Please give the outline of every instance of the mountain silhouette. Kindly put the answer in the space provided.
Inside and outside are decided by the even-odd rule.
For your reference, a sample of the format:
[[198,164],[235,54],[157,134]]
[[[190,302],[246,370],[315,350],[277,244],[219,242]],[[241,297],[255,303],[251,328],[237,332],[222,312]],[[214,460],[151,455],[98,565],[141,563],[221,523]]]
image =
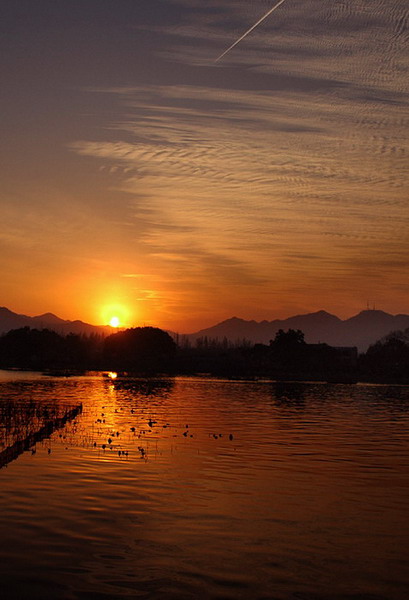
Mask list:
[[194,343],[196,339],[205,337],[221,341],[225,338],[233,343],[245,339],[253,343],[261,343],[268,344],[278,330],[299,329],[304,331],[306,343],[326,343],[333,346],[357,346],[359,351],[364,351],[372,344],[393,331],[409,328],[409,315],[401,314],[393,315],[377,310],[365,310],[348,319],[344,320],[322,310],[314,313],[294,316],[283,320],[263,321],[249,321],[234,317],[210,327],[185,336]]
[[[350,318],[343,320],[321,309],[317,312],[293,316],[286,319],[267,321],[246,320],[235,317],[225,320],[211,327],[182,336],[194,343],[199,338],[216,339],[220,341],[226,339],[233,343],[240,342],[244,339],[254,343],[261,343],[268,344],[278,330],[299,329],[303,331],[306,343],[326,343],[333,346],[356,346],[360,352],[364,351],[372,344],[391,332],[409,328],[409,315],[404,314],[392,315],[379,310],[365,310]],[[62,319],[52,313],[47,313],[33,317],[15,313],[5,307],[0,307],[0,335],[10,330],[25,327],[40,329],[50,329],[62,335],[66,335],[70,333],[83,334],[108,334],[114,331],[110,326],[95,326],[78,320],[72,321]]]
[[47,313],[37,316],[32,317],[22,314],[15,313],[5,307],[0,307],[0,335],[14,329],[18,329],[24,327],[29,327],[33,329],[50,329],[62,335],[66,335],[70,333],[79,334],[101,334],[112,333],[112,328],[108,327],[92,325],[79,320],[71,321],[62,319],[52,313]]

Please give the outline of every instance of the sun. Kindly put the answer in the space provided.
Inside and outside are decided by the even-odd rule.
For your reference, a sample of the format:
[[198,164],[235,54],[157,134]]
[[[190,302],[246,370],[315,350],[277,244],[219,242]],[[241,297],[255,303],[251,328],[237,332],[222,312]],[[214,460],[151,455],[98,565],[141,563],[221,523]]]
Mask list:
[[101,319],[104,325],[108,325],[114,329],[123,328],[129,327],[132,322],[133,311],[129,307],[124,304],[117,302],[107,302],[106,304],[102,304],[100,310]]
[[112,317],[110,320],[109,325],[114,328],[118,328],[120,325],[120,319],[116,316],[112,316]]

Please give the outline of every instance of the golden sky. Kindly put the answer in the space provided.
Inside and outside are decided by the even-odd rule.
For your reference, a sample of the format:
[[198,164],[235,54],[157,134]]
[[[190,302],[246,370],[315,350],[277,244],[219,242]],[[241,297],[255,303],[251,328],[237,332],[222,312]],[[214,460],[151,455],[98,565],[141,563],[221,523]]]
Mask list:
[[7,5],[1,27],[2,112],[6,129],[1,141],[0,305],[30,315],[51,311],[62,317],[100,324],[117,314],[126,325],[153,324],[183,332],[193,331],[234,315],[259,321],[323,309],[345,318],[371,305],[392,313],[409,312],[408,48],[405,31],[406,0],[287,0],[217,64],[215,59],[274,4],[266,1],[123,0],[119,2],[22,0]]

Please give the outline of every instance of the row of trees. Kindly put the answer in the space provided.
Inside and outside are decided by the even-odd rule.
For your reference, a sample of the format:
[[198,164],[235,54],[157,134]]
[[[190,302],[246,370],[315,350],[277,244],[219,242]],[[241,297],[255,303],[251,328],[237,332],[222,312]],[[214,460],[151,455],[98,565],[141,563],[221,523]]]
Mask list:
[[325,344],[306,344],[303,331],[291,329],[287,331],[279,330],[268,345],[259,343],[227,347],[223,344],[218,345],[213,342],[206,345],[197,346],[179,354],[179,364],[184,372],[208,372],[213,374],[234,377],[267,377],[278,379],[352,380],[356,378],[357,353],[352,350],[346,357],[344,350],[333,348]]
[[134,328],[119,332],[106,337],[99,335],[83,335],[71,334],[64,336],[47,329],[39,330],[26,327],[10,331],[0,338],[0,368],[20,368],[38,370],[113,370],[130,371],[135,370],[148,373],[173,369],[172,361],[176,352],[176,344],[168,334],[160,329],[151,327]]
[[390,382],[409,383],[409,328],[404,331],[394,332],[388,335],[368,348],[367,352],[360,357],[360,369],[369,381],[382,382]]
[[409,331],[389,335],[369,348],[367,352],[359,356],[351,349],[334,348],[324,344],[306,344],[302,330],[279,330],[270,344],[232,343],[200,340],[194,347],[183,343],[178,345],[166,331],[152,327],[133,328],[104,337],[99,335],[73,335],[62,336],[53,331],[25,328],[11,331],[0,337],[0,368],[21,368],[39,370],[110,370],[149,374],[159,373],[180,374],[206,373],[237,378],[257,376],[279,379],[305,379],[350,381],[409,382]]

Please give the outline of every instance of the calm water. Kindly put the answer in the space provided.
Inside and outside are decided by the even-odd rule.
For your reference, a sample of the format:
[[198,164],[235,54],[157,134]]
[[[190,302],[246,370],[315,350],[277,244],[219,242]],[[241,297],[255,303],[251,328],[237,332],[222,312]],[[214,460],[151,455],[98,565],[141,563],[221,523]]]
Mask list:
[[[230,382],[199,379],[181,379],[162,381],[122,381],[99,377],[52,378],[4,373],[0,374],[0,451],[4,465],[0,470],[0,598],[45,599],[187,598],[250,599],[407,599],[409,586],[409,427],[409,387]],[[7,462],[4,450],[31,435],[36,444]],[[58,424],[49,437],[39,435],[48,422]],[[82,411],[62,422],[63,415],[81,403]]]

